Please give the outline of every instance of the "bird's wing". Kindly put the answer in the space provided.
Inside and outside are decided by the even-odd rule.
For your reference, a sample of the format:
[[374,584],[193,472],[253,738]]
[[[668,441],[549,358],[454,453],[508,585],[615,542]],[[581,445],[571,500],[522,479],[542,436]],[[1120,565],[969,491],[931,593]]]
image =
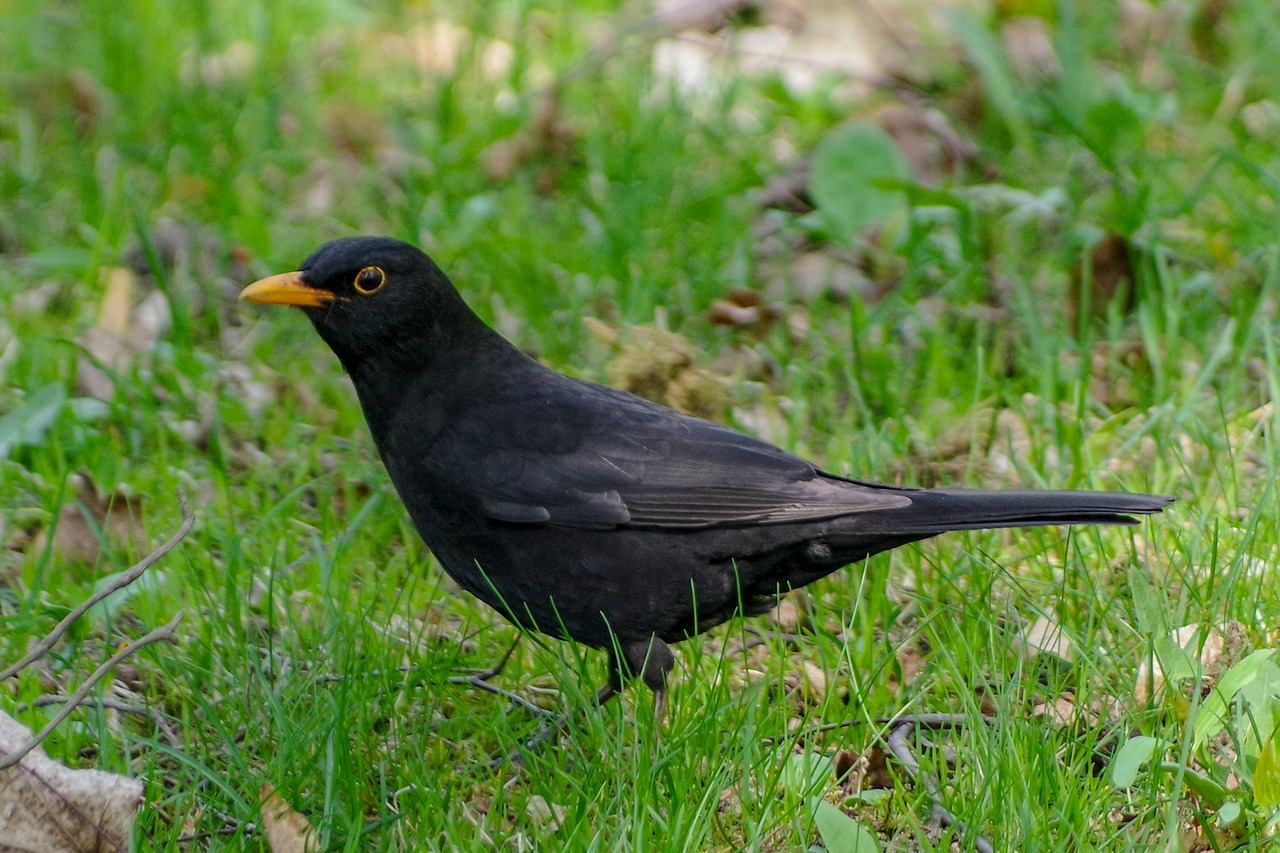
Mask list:
[[[538,406],[523,404],[509,410],[518,413],[498,434],[474,435],[461,439],[469,448],[483,448],[467,471],[468,488],[492,519],[514,523],[540,523],[582,528],[641,527],[685,528],[812,521],[909,505],[912,501],[900,492],[853,483],[821,473],[805,460],[735,430],[674,412],[607,387],[575,383],[556,388],[556,398]],[[503,423],[503,419],[485,416],[476,423]]]

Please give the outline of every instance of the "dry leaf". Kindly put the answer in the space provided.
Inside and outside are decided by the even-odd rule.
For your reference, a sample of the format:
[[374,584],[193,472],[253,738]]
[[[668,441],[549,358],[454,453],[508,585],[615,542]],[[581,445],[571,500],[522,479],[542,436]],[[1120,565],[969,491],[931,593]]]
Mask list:
[[109,401],[113,394],[113,383],[109,373],[127,370],[136,355],[149,349],[167,329],[170,320],[167,299],[158,289],[137,301],[137,274],[127,267],[110,267],[103,270],[104,291],[95,325],[79,336],[78,343],[84,350],[77,359],[76,383],[79,394]]
[[[1190,657],[1195,655],[1200,637],[1204,635],[1204,641],[1199,646],[1199,661],[1204,682],[1211,686],[1221,672],[1237,661],[1247,649],[1246,629],[1241,623],[1233,621],[1224,625],[1222,630],[1210,627],[1206,635],[1204,626],[1193,624],[1174,629],[1171,633],[1172,638]],[[1145,658],[1140,666],[1133,695],[1143,705],[1165,688],[1165,675],[1158,659],[1153,656]]]
[[481,160],[490,179],[498,183],[508,181],[519,169],[535,164],[542,166],[535,177],[535,190],[544,196],[555,190],[561,172],[582,162],[583,156],[580,150],[579,135],[574,127],[564,115],[559,97],[551,92],[536,103],[529,123],[511,136],[494,142],[481,153]]
[[1074,695],[1065,693],[1058,696],[1035,703],[1029,715],[1033,718],[1043,718],[1060,727],[1065,727],[1077,722],[1083,718],[1091,724],[1096,724],[1097,719],[1076,703]]
[[1025,80],[1055,79],[1061,75],[1061,65],[1054,47],[1048,23],[1042,18],[1034,16],[1019,16],[1005,21],[1001,28],[1001,36],[1010,64],[1015,72]]
[[305,853],[319,849],[314,829],[302,814],[296,811],[278,795],[271,785],[265,783],[260,790],[259,795],[262,800],[261,812],[263,825],[272,853]]
[[860,755],[845,751],[837,755],[837,777],[841,780],[840,791],[843,796],[851,796],[867,790],[891,789],[895,787],[895,780],[888,766],[888,755],[882,743],[878,741]]
[[979,151],[976,145],[955,131],[944,113],[934,108],[923,108],[917,105],[895,104],[886,107],[877,112],[873,120],[893,138],[901,152],[907,159],[918,182],[925,185],[935,186],[959,174],[967,164],[977,158]]
[[1027,629],[1022,634],[1019,644],[1031,656],[1041,653],[1048,653],[1068,662],[1073,661],[1074,653],[1072,643],[1059,624],[1046,615],[1042,615]]
[[[907,22],[905,16],[897,16],[892,27],[885,25],[887,19],[865,8],[839,0],[812,0],[804,4],[763,3],[763,27],[730,27],[712,35],[704,29],[714,25],[712,17],[705,14],[679,16],[667,12],[662,19],[679,34],[654,43],[651,63],[664,91],[674,85],[682,92],[693,96],[714,87],[719,81],[752,74],[778,75],[793,92],[808,91],[825,78],[838,75],[861,80],[874,79],[894,53],[901,49],[901,33],[892,32]],[[731,10],[736,3],[680,3],[689,8],[717,6]],[[688,21],[692,27],[680,29]]]
[[918,644],[900,646],[895,653],[901,672],[901,686],[906,687],[911,687],[925,668],[927,663],[922,650]]
[[1123,235],[1109,232],[1089,250],[1088,256],[1079,258],[1073,266],[1066,307],[1068,322],[1075,329],[1083,307],[1087,306],[1090,316],[1105,320],[1111,303],[1115,301],[1120,314],[1129,314],[1134,310],[1136,303],[1134,286],[1136,254],[1139,250]]
[[826,673],[819,667],[807,659],[803,664],[803,672],[806,697],[815,702],[820,702],[825,696],[827,688],[827,680]]
[[137,553],[144,551],[145,537],[143,532],[141,498],[124,494],[118,491],[110,495],[102,494],[85,471],[72,476],[78,500],[63,507],[60,512],[53,540],[54,546],[64,560],[92,565],[98,562],[103,536],[108,541]]
[[[93,769],[73,770],[51,760],[38,748],[27,754],[15,767],[0,771],[0,851],[21,851],[25,853],[103,853],[128,850],[131,831],[143,794],[142,783],[129,778]],[[0,755],[5,755],[18,748],[31,737],[31,731],[0,711]]]
[[775,628],[784,633],[798,633],[807,621],[807,616],[791,598],[782,598],[774,609],[769,612],[766,617],[768,622]]
[[535,794],[528,799],[526,806],[526,812],[535,825],[547,827],[554,830],[559,828],[564,819],[564,807],[558,804],[550,803],[543,797]]

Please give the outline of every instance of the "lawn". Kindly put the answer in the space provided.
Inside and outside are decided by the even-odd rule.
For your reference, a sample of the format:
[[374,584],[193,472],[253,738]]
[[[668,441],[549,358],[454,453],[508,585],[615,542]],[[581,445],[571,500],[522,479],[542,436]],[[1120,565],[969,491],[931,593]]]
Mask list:
[[[267,850],[272,798],[329,850],[1266,850],[1280,827],[1280,507],[1277,503],[1280,267],[1280,19],[1266,0],[1173,4],[997,3],[958,9],[858,4],[859,42],[840,4],[740,3],[728,18],[604,2],[63,3],[0,1],[0,572],[0,671],[19,660],[73,608],[172,536],[190,505],[192,530],[141,577],[87,612],[48,652],[0,684],[0,712],[39,731],[92,672],[126,644],[182,615],[172,638],[126,655],[40,746],[56,762],[141,779],[146,796],[131,842],[139,850]],[[524,703],[448,680],[501,659],[518,632],[450,581],[421,543],[382,469],[348,379],[301,313],[237,302],[245,283],[296,265],[326,239],[360,233],[397,236],[429,251],[480,315],[526,351],[567,374],[617,385],[760,435],[839,474],[924,486],[1109,489],[1173,494],[1178,503],[1140,526],[954,533],[855,564],[791,596],[786,608],[680,643],[665,719],[656,719],[642,685],[599,710],[588,703],[606,676],[603,654],[530,635],[493,682]],[[574,713],[568,730],[518,766],[488,767],[541,728],[531,706]],[[948,726],[898,729],[890,719],[950,714]]]

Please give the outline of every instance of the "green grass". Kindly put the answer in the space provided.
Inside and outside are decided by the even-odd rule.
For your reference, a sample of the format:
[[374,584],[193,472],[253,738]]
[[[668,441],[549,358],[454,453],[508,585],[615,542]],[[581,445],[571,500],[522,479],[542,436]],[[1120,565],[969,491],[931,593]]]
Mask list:
[[[82,709],[44,745],[57,760],[146,778],[138,848],[177,851],[189,830],[209,849],[266,849],[257,807],[264,783],[308,817],[328,849],[804,850],[820,841],[808,805],[780,782],[789,755],[868,750],[883,718],[906,712],[962,712],[972,723],[920,759],[944,780],[946,806],[1004,850],[1179,849],[1186,831],[1222,821],[1172,773],[1147,772],[1123,792],[1097,764],[1139,731],[1182,745],[1187,698],[1143,704],[1133,694],[1140,660],[1172,627],[1243,625],[1230,661],[1280,642],[1276,426],[1280,131],[1275,10],[1261,0],[1232,3],[1223,21],[1165,9],[1168,37],[1136,42],[1114,9],[1064,3],[1047,22],[1063,71],[1054,78],[1018,77],[988,20],[955,22],[963,50],[927,49],[927,77],[912,97],[939,109],[979,152],[950,182],[924,193],[868,243],[833,233],[821,216],[759,212],[752,191],[783,170],[776,149],[807,151],[835,124],[897,100],[887,88],[853,104],[833,81],[797,94],[772,77],[727,76],[700,99],[669,98],[639,36],[599,65],[583,57],[642,12],[601,3],[408,4],[49,4],[10,0],[0,13],[0,418],[0,665],[10,661],[141,549],[110,538],[94,565],[76,564],[55,547],[58,513],[76,502],[73,473],[141,497],[148,548],[179,525],[179,489],[197,511],[196,530],[124,600],[76,628],[41,665],[0,686],[0,708],[37,729],[56,708],[14,709],[77,683],[122,642],[185,612],[178,645],[150,647],[102,690],[167,714],[174,738],[139,716]],[[488,773],[486,762],[534,733],[540,721],[496,696],[447,683],[457,668],[488,666],[516,632],[444,577],[413,531],[378,462],[349,383],[301,315],[235,305],[236,289],[259,275],[291,268],[326,238],[384,232],[425,246],[480,313],[528,350],[570,374],[603,380],[609,358],[581,317],[619,326],[665,322],[733,381],[731,421],[774,424],[771,438],[838,471],[903,482],[1131,489],[1178,495],[1175,507],[1136,529],[954,534],[848,568],[806,590],[804,642],[740,650],[750,634],[739,621],[681,646],[666,722],[655,722],[643,689],[575,717],[575,728],[518,772]],[[169,296],[168,332],[115,369],[111,399],[93,404],[77,388],[79,337],[97,322],[106,276],[131,253],[145,271],[137,287]],[[796,302],[771,329],[713,326],[705,310],[735,286],[790,293],[793,255],[814,246],[856,254],[881,295]],[[600,654],[530,637],[520,645],[499,683],[556,711],[582,707],[606,676]],[[877,804],[845,803],[832,780],[819,791],[874,832],[885,850],[955,850],[929,819],[929,796],[900,772],[892,797]],[[1103,232],[1134,245],[1134,304],[1094,304],[1074,326],[1064,318],[1073,266]],[[528,129],[555,73],[563,136],[500,178],[488,169],[490,146]],[[1020,652],[1019,637],[1040,616],[1051,616],[1073,643],[1072,660]],[[427,32],[442,19],[475,36],[450,65]],[[1264,849],[1262,806],[1217,848]],[[764,219],[782,236],[782,282],[758,256]],[[1035,710],[1065,696],[1082,713],[1063,725]],[[825,674],[826,691],[804,693],[804,662]],[[494,40],[507,44],[508,65],[486,72]]]

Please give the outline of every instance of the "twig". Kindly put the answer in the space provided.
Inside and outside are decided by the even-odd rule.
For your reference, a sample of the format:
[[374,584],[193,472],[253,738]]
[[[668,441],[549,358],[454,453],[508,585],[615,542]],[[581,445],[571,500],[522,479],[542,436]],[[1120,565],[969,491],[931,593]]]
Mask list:
[[[169,723],[171,718],[158,709],[145,705],[127,703],[120,700],[105,697],[93,699],[85,699],[79,703],[82,707],[92,705],[109,710],[146,717],[174,744],[180,743],[180,739]],[[14,714],[21,714],[30,709],[54,705],[71,704],[73,696],[46,694],[29,703],[19,703],[14,710]]]
[[106,586],[90,597],[66,615],[42,641],[17,663],[0,671],[0,681],[11,678],[31,663],[45,655],[83,614],[108,596],[132,583],[148,569],[165,556],[187,536],[194,523],[194,516],[181,489],[177,491],[183,518],[182,524],[172,537],[125,572],[119,575]]
[[942,828],[953,827],[962,835],[972,835],[975,849],[982,853],[994,853],[994,847],[985,837],[975,831],[948,809],[943,803],[940,786],[934,776],[923,771],[907,740],[907,735],[922,728],[956,728],[963,724],[963,715],[930,714],[917,717],[903,717],[894,722],[887,744],[888,750],[895,756],[915,782],[923,784],[932,802],[932,816]]
[[[767,736],[760,739],[762,743],[770,744],[781,740],[798,741],[811,735],[860,726],[886,726],[891,731],[899,725],[906,723],[913,725],[918,729],[939,730],[960,728],[970,723],[974,718],[961,714],[928,713],[914,715],[867,719],[849,719],[796,729],[782,737]],[[993,717],[984,715],[978,718],[987,726],[993,726],[997,720]]]
[[542,717],[553,716],[554,712],[540,706],[514,692],[499,687],[478,675],[471,676],[453,676],[448,679],[449,684],[469,685],[494,694],[503,698],[512,704],[522,708],[535,716]]
[[100,680],[122,661],[144,647],[163,640],[169,641],[173,639],[176,627],[183,617],[180,612],[168,623],[131,642],[98,667],[94,672],[69,698],[64,707],[35,735],[13,752],[0,759],[0,772],[19,763],[29,752],[35,748],[64,720],[82,703],[87,695]]
[[461,685],[469,685],[505,698],[509,702],[524,709],[535,716],[550,716],[554,713],[513,692],[494,685],[491,680],[502,672],[518,646],[523,635],[518,633],[516,638],[496,664],[487,669],[468,673],[464,675],[450,676],[447,680],[448,684]]

